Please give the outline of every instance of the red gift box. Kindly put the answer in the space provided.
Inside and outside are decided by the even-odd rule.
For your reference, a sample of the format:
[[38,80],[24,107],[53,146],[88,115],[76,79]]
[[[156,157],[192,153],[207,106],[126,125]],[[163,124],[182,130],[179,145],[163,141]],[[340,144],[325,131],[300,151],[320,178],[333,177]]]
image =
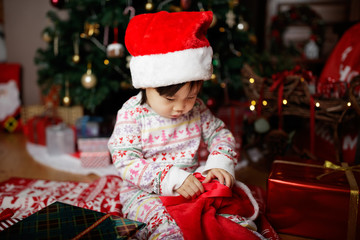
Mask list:
[[80,156],[81,166],[91,168],[95,168],[106,167],[112,164],[111,163],[110,155],[109,151],[105,151],[103,152],[80,152]]
[[61,118],[56,117],[44,116],[35,116],[27,121],[24,127],[24,133],[28,140],[29,141],[33,143],[44,145],[46,145],[46,127],[51,125],[55,125],[61,122],[62,122]]
[[272,169],[268,179],[268,189],[267,196],[266,215],[270,223],[278,233],[282,233],[318,239],[360,239],[360,218],[358,213],[359,207],[359,191],[358,186],[360,182],[360,166],[348,167],[344,164],[342,167],[326,162],[333,165],[326,167],[325,166],[298,162],[292,162],[277,160],[273,162]]

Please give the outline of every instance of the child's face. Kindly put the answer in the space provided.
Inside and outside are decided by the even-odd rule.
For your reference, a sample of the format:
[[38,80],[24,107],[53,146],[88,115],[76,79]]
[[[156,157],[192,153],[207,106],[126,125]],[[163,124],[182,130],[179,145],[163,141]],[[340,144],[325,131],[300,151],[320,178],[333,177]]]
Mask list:
[[191,92],[189,87],[190,83],[187,83],[181,88],[172,96],[160,95],[155,88],[146,88],[147,103],[155,112],[164,117],[171,118],[177,118],[186,113],[190,111],[193,107],[195,103],[196,99],[201,87],[198,85],[193,87]]

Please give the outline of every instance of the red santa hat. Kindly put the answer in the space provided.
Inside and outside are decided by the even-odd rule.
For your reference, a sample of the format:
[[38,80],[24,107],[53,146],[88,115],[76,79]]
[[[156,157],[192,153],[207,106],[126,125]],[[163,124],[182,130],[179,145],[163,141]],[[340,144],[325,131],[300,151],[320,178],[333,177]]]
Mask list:
[[162,87],[191,81],[202,80],[209,80],[212,74],[212,57],[213,51],[206,37],[207,30],[212,22],[212,11],[192,12],[183,12],[169,13],[161,10],[161,12],[138,15],[132,18],[127,27],[125,38],[125,44],[129,52],[132,56],[130,63],[130,68],[132,79],[132,83],[135,88]]

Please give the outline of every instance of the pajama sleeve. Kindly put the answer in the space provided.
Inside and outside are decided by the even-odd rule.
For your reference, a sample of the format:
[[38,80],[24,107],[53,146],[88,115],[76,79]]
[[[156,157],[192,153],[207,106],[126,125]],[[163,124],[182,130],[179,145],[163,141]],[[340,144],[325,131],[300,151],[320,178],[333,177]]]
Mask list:
[[[147,159],[144,158],[142,150],[141,128],[137,121],[137,109],[133,110],[131,109],[123,109],[123,108],[118,111],[117,118],[112,136],[109,138],[108,147],[111,154],[113,163],[119,172],[121,178],[125,181],[129,182],[143,190],[150,193],[152,192],[161,195],[163,191],[161,183],[173,165],[165,164]],[[176,169],[172,169],[173,172]],[[182,176],[186,178],[188,176]]]
[[203,174],[205,174],[211,169],[216,168],[220,168],[225,170],[235,177],[235,166],[237,162],[236,154],[235,150],[234,152],[236,142],[232,134],[226,127],[223,121],[215,117],[201,100],[200,109],[201,113],[202,135],[204,141],[208,146],[209,155],[203,170]]

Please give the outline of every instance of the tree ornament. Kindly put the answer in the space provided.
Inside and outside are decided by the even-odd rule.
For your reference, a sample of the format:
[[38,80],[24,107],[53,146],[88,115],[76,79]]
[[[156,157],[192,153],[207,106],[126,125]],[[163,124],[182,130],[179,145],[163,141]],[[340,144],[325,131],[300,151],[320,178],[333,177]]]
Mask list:
[[65,85],[65,95],[62,100],[62,101],[64,105],[65,106],[69,106],[71,104],[71,100],[69,92],[69,82],[70,81],[66,80]]
[[114,42],[108,45],[107,48],[107,57],[112,58],[116,58],[123,57],[125,52],[125,49],[123,45],[117,42],[118,36],[118,27],[115,27],[114,30]]
[[244,20],[242,16],[239,17],[239,22],[237,26],[237,30],[245,32],[248,31],[249,27],[249,24]]
[[97,83],[97,79],[95,75],[93,73],[92,75],[91,63],[89,62],[87,66],[87,72],[82,76],[81,81],[82,84],[84,88],[89,89],[93,88],[96,84]]
[[75,63],[79,63],[80,59],[79,50],[79,35],[76,33],[74,36],[73,44],[74,50],[74,54],[72,58],[72,61]]
[[262,134],[263,134],[269,131],[270,129],[270,125],[268,121],[263,117],[259,117],[254,123],[254,128],[257,133]]
[[56,32],[53,43],[54,46],[53,47],[54,52],[54,56],[57,56],[59,51],[59,36]]
[[135,15],[135,8],[131,6],[128,6],[124,9],[123,14],[125,15],[129,14],[130,11],[130,15],[129,19],[131,20]]
[[47,43],[49,43],[53,40],[52,35],[49,30],[44,30],[42,34],[42,39]]
[[80,36],[84,38],[88,38],[93,36],[94,35],[98,35],[100,32],[99,27],[100,29],[100,25],[97,23],[93,23],[85,22],[84,27],[84,34],[83,32]]
[[145,9],[148,11],[152,11],[154,7],[152,0],[148,0],[145,6]]
[[228,9],[230,10],[226,13],[226,24],[230,27],[228,28],[233,28],[233,27],[236,23],[235,18],[236,20],[236,15],[234,13],[232,9]]
[[315,36],[311,36],[308,42],[304,47],[304,53],[306,58],[309,59],[318,59],[319,57],[319,51],[320,51],[318,46],[317,45],[315,40],[316,40]]
[[64,4],[65,4],[65,0],[50,0],[51,5],[59,9],[63,8]]

